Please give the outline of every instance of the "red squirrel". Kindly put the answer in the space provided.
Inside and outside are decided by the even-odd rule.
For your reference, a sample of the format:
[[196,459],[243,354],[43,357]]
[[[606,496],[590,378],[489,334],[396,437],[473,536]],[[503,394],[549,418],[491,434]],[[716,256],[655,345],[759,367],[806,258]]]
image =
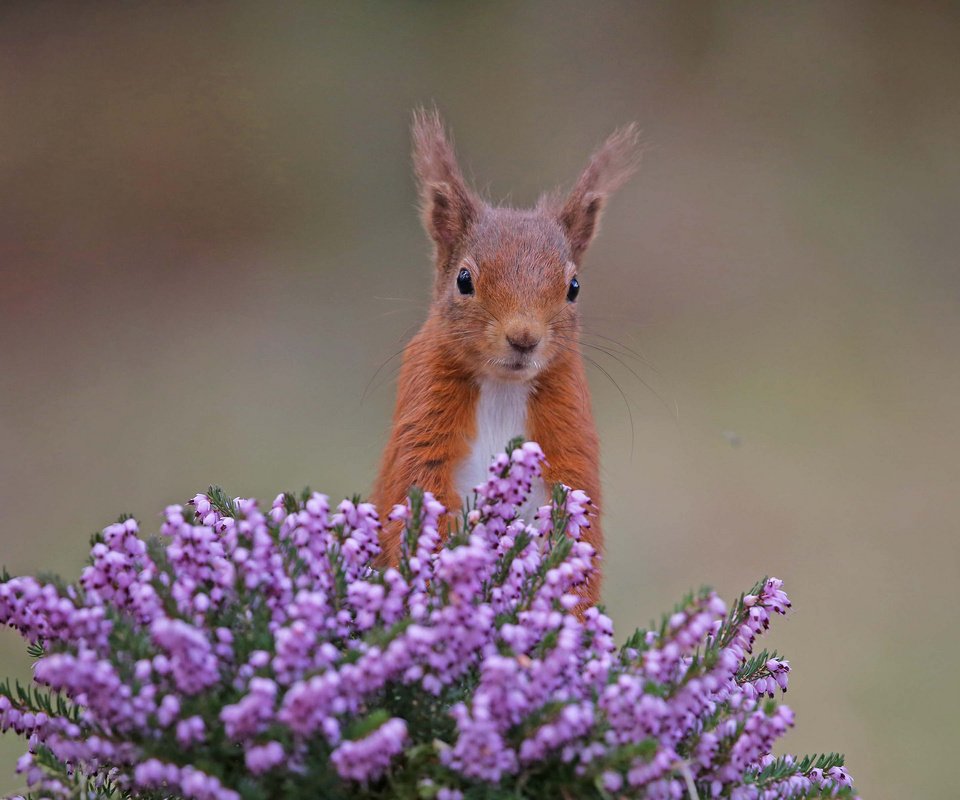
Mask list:
[[[527,506],[535,507],[549,500],[548,486],[558,482],[587,491],[597,508],[600,500],[598,440],[579,342],[579,268],[609,195],[625,181],[637,165],[638,135],[633,124],[616,131],[593,155],[568,196],[544,195],[532,210],[492,206],[479,197],[465,182],[451,144],[437,111],[415,111],[412,128],[413,156],[424,225],[435,246],[434,289],[428,318],[404,351],[393,423],[373,495],[377,507],[384,511],[403,501],[412,485],[433,493],[448,509],[456,510],[486,477],[489,460],[517,435],[538,442],[546,455],[545,486],[537,486]],[[400,555],[400,526],[388,523],[382,532],[382,563],[396,564]],[[583,537],[600,552],[604,543],[597,513]],[[580,592],[587,604],[599,601],[599,574]]]

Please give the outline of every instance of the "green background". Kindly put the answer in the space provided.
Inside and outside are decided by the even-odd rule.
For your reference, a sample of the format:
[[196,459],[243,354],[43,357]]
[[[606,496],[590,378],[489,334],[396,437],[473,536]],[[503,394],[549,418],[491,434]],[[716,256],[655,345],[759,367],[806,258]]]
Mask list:
[[[336,496],[369,489],[389,425],[398,350],[423,318],[430,289],[429,248],[417,221],[406,130],[412,106],[435,101],[454,130],[466,172],[491,199],[530,204],[541,190],[572,181],[592,148],[618,125],[636,119],[648,146],[641,172],[615,197],[580,276],[587,329],[644,355],[591,353],[619,386],[589,368],[602,440],[607,546],[605,598],[622,637],[704,582],[729,597],[768,572],[785,579],[796,613],[769,637],[795,667],[788,699],[799,721],[784,746],[791,751],[842,750],[865,798],[955,798],[960,705],[957,632],[960,290],[960,14],[955,3],[395,3],[2,4],[0,20],[0,558],[12,572],[79,574],[90,534],[128,510],[156,531],[160,509],[217,481],[232,493],[270,499],[281,489],[310,485]],[[28,676],[30,665],[16,634],[1,631],[0,673]],[[0,739],[0,791],[20,786],[11,769],[21,743]]]

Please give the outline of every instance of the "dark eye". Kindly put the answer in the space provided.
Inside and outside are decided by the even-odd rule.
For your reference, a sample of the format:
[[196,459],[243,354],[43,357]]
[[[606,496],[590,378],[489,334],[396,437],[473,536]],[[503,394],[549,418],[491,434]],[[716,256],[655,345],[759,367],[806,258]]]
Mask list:
[[575,276],[571,281],[569,285],[567,296],[567,300],[570,302],[574,302],[578,295],[580,290],[580,286],[578,281]]
[[464,295],[470,295],[474,294],[474,288],[470,272],[465,268],[460,270],[457,279],[457,286],[460,293]]

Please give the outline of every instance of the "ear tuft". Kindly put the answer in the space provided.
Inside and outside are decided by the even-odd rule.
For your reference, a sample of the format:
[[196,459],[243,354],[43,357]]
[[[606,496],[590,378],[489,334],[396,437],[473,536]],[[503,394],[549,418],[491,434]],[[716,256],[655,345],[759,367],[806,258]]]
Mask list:
[[412,124],[413,160],[420,196],[422,217],[425,228],[437,246],[439,259],[446,260],[462,240],[478,212],[479,201],[466,184],[456,160],[454,149],[437,111],[421,108],[414,111]]
[[571,247],[574,262],[578,263],[597,230],[601,212],[609,196],[621,186],[638,167],[641,153],[639,130],[634,122],[615,131],[593,155],[571,191],[559,209],[555,213],[566,234]]

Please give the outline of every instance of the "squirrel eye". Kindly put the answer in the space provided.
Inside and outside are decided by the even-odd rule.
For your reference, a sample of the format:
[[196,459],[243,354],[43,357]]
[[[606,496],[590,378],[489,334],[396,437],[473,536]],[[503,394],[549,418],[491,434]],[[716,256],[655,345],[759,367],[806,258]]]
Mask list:
[[474,294],[474,288],[470,272],[465,268],[460,270],[457,279],[457,287],[460,293],[464,295],[470,295]]
[[578,281],[575,276],[571,281],[568,289],[567,298],[568,302],[574,302],[578,295],[580,290],[580,286]]

